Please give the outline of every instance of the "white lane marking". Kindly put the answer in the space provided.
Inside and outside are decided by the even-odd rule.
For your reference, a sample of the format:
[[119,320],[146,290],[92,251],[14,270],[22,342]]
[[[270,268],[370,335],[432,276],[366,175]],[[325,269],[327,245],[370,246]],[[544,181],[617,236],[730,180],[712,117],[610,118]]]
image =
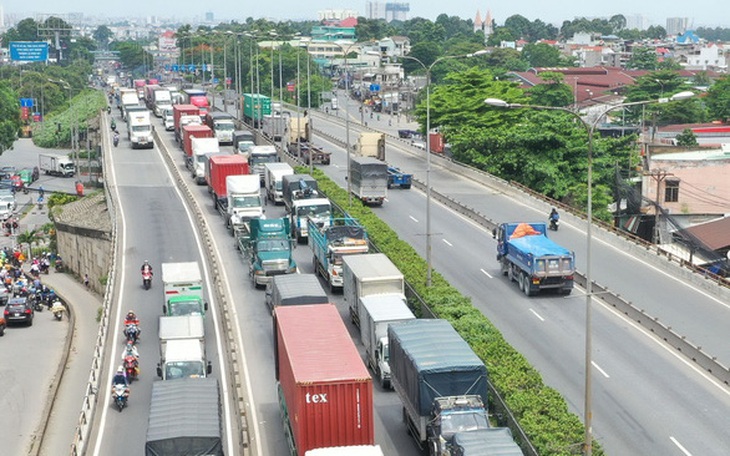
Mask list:
[[591,361],[591,363],[595,369],[599,371],[605,378],[610,378],[610,376],[601,368],[598,365],[595,361]]
[[492,276],[488,273],[488,272],[483,269],[480,269],[481,272],[491,279],[492,278],[494,277]]
[[410,216],[408,217],[416,223],[420,222],[417,220],[419,219],[414,218],[416,217]]
[[442,241],[446,244],[451,247],[452,246],[453,246],[450,242],[445,239],[442,239]]
[[672,436],[670,436],[670,440],[687,456],[692,456],[692,452],[691,454],[684,446],[679,443],[679,441]]
[[538,314],[534,309],[530,308],[529,311],[535,315],[540,321],[544,322],[546,320]]

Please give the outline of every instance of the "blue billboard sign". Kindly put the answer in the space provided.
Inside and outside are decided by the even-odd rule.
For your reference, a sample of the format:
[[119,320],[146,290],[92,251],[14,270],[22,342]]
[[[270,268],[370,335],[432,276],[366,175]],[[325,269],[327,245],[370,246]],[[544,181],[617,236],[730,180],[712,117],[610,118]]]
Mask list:
[[23,107],[27,107],[29,108],[34,106],[34,102],[33,98],[21,98],[19,99],[20,103],[20,106]]
[[48,42],[9,42],[10,57],[12,61],[44,61],[48,60]]
[[369,89],[372,92],[379,92],[380,90],[380,85],[378,84],[370,84]]

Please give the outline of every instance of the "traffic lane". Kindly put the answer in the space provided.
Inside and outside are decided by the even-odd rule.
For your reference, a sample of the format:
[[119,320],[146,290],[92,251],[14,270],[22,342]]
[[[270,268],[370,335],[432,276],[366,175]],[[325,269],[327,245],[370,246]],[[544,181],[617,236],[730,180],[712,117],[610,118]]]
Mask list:
[[[445,278],[471,298],[473,303],[499,328],[505,338],[540,371],[547,384],[561,391],[574,413],[582,417],[584,390],[584,372],[585,304],[579,290],[568,298],[545,294],[528,299],[502,276],[498,267],[483,266],[485,257],[496,264],[491,255],[484,256],[474,253],[482,250],[473,241],[494,253],[493,241],[484,231],[465,220],[453,216],[442,206],[437,204],[432,207],[433,251],[434,266]],[[682,420],[697,413],[692,404],[676,407],[671,405],[679,393],[671,379],[678,376],[688,378],[681,388],[684,395],[701,398],[703,402],[719,404],[727,401],[724,392],[691,369],[677,356],[665,356],[668,352],[662,343],[632,327],[632,337],[620,333],[628,324],[596,304],[602,310],[594,319],[594,396],[603,400],[594,400],[594,430],[609,454],[669,454],[676,449],[668,434],[683,430]],[[415,243],[423,255],[425,243],[415,222],[398,209],[406,206],[415,219],[422,220],[424,204],[418,202],[418,192],[394,192],[390,195],[389,204],[376,211],[403,238]],[[722,435],[722,415],[728,412],[721,407],[716,417],[696,416],[696,422],[701,423],[699,434],[717,443],[716,435]],[[614,421],[615,416],[634,417],[636,424],[626,420]],[[647,443],[646,437],[656,435],[665,437]],[[663,407],[655,404],[669,405],[657,417],[655,411]],[[646,366],[663,361],[647,373]],[[450,246],[442,241],[454,238]]]
[[[0,397],[0,429],[3,429],[3,454],[26,454],[38,430],[48,398],[51,385],[57,380],[55,376],[63,355],[64,343],[68,329],[68,318],[58,322],[49,311],[36,312],[32,327],[14,323],[6,328],[4,336],[0,338],[0,389],[3,393]],[[0,307],[0,312],[4,311],[6,307]]]

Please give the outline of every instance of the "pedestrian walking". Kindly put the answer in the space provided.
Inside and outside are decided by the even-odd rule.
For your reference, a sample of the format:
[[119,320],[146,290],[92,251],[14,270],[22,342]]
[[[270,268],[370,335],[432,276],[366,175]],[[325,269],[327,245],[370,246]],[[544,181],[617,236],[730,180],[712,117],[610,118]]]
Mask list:
[[84,279],[84,284],[87,290],[89,289],[89,278],[88,274],[85,274]]

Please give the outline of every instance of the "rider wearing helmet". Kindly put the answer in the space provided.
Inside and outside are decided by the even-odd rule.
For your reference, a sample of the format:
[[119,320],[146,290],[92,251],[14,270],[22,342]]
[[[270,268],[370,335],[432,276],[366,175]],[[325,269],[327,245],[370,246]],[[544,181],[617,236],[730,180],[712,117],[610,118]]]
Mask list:
[[137,349],[135,345],[130,342],[127,342],[127,343],[124,350],[122,354],[122,360],[124,361],[127,356],[131,356],[135,358],[137,361],[139,358],[139,354]]
[[139,326],[139,320],[133,310],[129,310],[125,318],[125,323],[123,325],[128,326],[133,324]]
[[556,208],[553,207],[549,216],[549,220],[552,221],[557,220],[559,219],[559,215],[556,209]]
[[112,386],[123,384],[125,387],[129,385],[128,379],[125,372],[124,367],[120,365],[117,370],[113,378],[112,382]]
[[146,273],[152,274],[152,266],[150,265],[148,260],[145,260],[142,266],[141,267],[141,271],[143,274]]

